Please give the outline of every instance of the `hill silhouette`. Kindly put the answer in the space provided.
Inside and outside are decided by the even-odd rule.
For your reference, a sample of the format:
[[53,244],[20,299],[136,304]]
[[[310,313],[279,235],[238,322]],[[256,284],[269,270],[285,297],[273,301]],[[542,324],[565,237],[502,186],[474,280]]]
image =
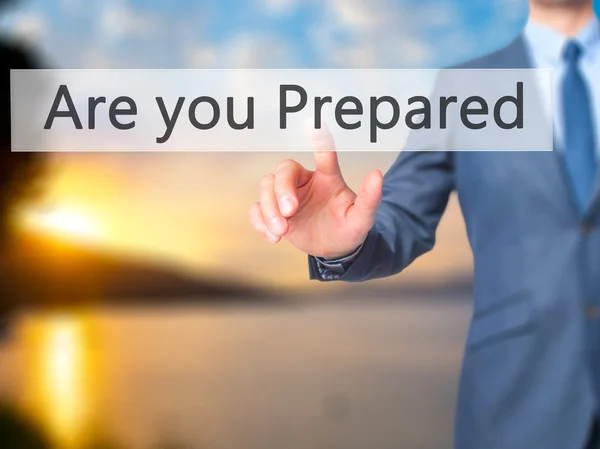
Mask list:
[[94,248],[35,234],[19,234],[0,256],[0,303],[4,309],[22,306],[31,307],[60,307],[93,304],[171,303],[170,298],[180,301],[206,302],[211,301],[264,301],[272,299],[271,292],[227,279],[220,279],[213,275],[199,276],[187,275],[177,269],[160,263],[112,253]]

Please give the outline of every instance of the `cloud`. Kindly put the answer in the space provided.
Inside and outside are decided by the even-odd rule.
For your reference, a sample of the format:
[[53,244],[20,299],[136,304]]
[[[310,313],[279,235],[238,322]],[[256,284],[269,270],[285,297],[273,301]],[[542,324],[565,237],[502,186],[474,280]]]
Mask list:
[[264,9],[268,12],[277,15],[289,14],[293,9],[299,5],[299,0],[259,0],[258,4]]
[[[316,55],[318,67],[353,67],[362,68],[385,67],[417,67],[429,64],[435,58],[435,50],[430,39],[426,35],[428,31],[447,27],[455,22],[455,11],[447,0],[432,0],[423,2],[390,0],[306,0],[301,5],[310,7],[314,17],[308,31],[308,40],[301,44],[310,46],[311,54]],[[298,6],[298,0],[260,0],[267,9],[276,12],[282,10],[287,11]]]
[[391,0],[331,0],[325,3],[325,7],[330,9],[330,16],[337,18],[339,21],[359,31],[363,31],[367,30],[371,31],[384,25],[392,20],[397,7]]
[[309,35],[312,45],[318,56],[320,66],[358,68],[445,67],[494,49],[506,43],[509,38],[514,35],[527,13],[527,0],[489,0],[487,13],[472,12],[467,8],[460,8],[459,4],[446,0],[328,0],[314,4],[320,6]]
[[[65,12],[61,16],[36,14],[22,10],[11,24],[12,33],[29,40],[40,41],[53,60],[71,67],[187,67],[198,68],[269,67],[392,68],[446,66],[490,50],[506,42],[515,31],[527,8],[527,0],[487,0],[486,11],[469,14],[469,10],[450,0],[255,0],[241,4],[236,12],[228,11],[226,5],[214,2],[188,4],[163,10],[169,0],[157,0],[143,4],[132,0],[104,0],[93,7],[81,7],[83,0],[34,0],[52,2]],[[66,21],[76,18],[77,26],[63,26]],[[167,20],[177,24],[172,27],[166,25]],[[293,32],[288,31],[288,24],[293,24]]]
[[216,47],[208,45],[198,44],[196,45],[188,45],[183,52],[183,58],[187,68],[212,68],[218,66],[218,57]]
[[126,1],[122,1],[106,7],[102,12],[100,20],[101,30],[108,36],[115,38],[146,38],[155,36],[161,26],[157,15],[151,13],[132,9]]
[[278,36],[266,34],[257,34],[239,33],[229,38],[218,42],[187,45],[183,51],[184,62],[188,68],[234,68],[238,69],[261,68],[287,68],[296,66],[296,60],[290,47],[285,41]]
[[272,68],[288,66],[292,63],[292,53],[285,42],[281,38],[277,36],[249,34],[238,34],[229,41],[222,50],[227,66],[238,68]]
[[[434,55],[434,50],[424,34],[428,27],[422,25],[427,22],[421,15],[416,13],[411,5],[397,3],[390,0],[331,0],[323,4],[323,8],[311,30],[311,38],[322,65],[329,67],[368,68],[391,67],[419,67],[431,61]],[[441,20],[435,20],[438,25]]]
[[48,25],[45,19],[41,13],[32,11],[28,12],[23,12],[16,15],[9,26],[9,31],[11,35],[20,40],[30,43],[37,44],[43,41],[48,31]]
[[91,46],[93,47],[86,46],[85,51],[83,48],[81,54],[82,56],[81,63],[83,67],[91,69],[110,69],[113,65],[111,59],[105,51],[97,46]]

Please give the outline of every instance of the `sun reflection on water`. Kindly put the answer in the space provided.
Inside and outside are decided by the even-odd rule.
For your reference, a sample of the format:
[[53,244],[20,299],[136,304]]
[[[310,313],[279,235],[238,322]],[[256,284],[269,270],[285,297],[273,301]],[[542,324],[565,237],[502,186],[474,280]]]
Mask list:
[[80,426],[80,421],[83,414],[81,367],[82,355],[81,324],[72,319],[63,318],[55,320],[48,325],[48,337],[46,343],[44,364],[45,368],[45,384],[44,388],[49,406],[48,410],[52,410],[50,424],[53,429],[61,439],[66,442],[74,437],[75,432]]
[[70,448],[75,447],[83,435],[86,419],[89,412],[89,356],[86,346],[87,326],[83,318],[67,315],[31,319],[29,324],[30,348],[29,354],[32,358],[33,366],[29,372],[34,376],[30,398],[35,412],[61,447]]

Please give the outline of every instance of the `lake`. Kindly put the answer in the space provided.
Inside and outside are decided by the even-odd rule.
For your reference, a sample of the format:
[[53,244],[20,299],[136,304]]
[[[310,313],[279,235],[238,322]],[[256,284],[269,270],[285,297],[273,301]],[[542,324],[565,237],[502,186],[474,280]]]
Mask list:
[[133,449],[147,449],[159,441],[172,440],[192,449],[447,449],[452,447],[452,430],[459,370],[470,311],[469,300],[363,300],[304,303],[300,306],[257,306],[237,307],[179,306],[170,308],[102,309],[76,314],[28,313],[19,317],[13,334],[0,344],[0,395],[8,396],[39,418],[65,447],[74,446],[87,434],[106,435]]

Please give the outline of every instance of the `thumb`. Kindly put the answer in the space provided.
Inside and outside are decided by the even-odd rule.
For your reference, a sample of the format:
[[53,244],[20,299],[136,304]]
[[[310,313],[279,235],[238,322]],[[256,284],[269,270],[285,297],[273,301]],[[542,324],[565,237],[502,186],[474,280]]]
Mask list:
[[383,176],[379,170],[373,170],[364,178],[361,184],[355,201],[348,214],[352,220],[356,220],[360,227],[366,230],[370,229],[373,225],[377,209],[381,201],[382,195]]
[[310,137],[312,147],[314,151],[314,155],[316,167],[316,171],[329,175],[336,175],[341,173],[337,156],[335,149],[335,143],[332,135],[327,126],[323,124],[321,129],[312,129]]

